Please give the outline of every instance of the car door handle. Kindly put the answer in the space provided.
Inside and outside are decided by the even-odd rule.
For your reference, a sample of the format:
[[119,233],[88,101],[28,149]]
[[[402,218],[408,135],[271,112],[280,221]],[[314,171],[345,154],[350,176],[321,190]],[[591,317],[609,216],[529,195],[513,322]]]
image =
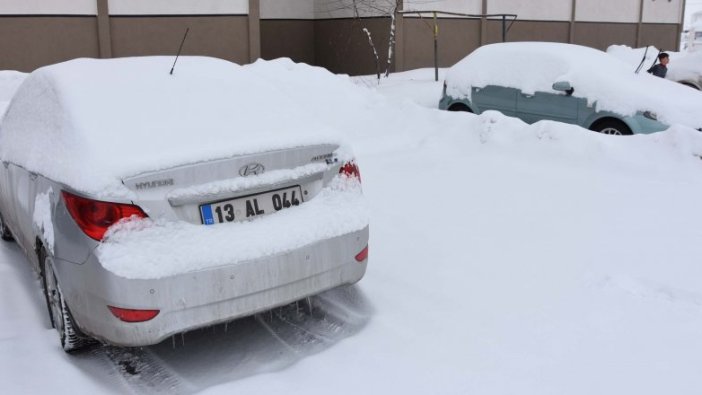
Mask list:
[[527,98],[533,98],[534,96],[535,95],[527,94],[522,93],[522,95],[521,93],[522,97]]
[[31,172],[30,171],[29,176],[30,180],[34,181],[35,180],[37,179],[38,175],[37,173]]
[[2,161],[2,164],[5,169],[9,168],[9,162],[5,161]]

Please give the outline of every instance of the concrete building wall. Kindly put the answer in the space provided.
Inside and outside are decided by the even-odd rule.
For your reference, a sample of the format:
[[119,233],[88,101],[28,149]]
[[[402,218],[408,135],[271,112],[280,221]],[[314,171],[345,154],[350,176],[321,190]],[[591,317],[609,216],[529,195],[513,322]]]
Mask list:
[[248,22],[246,16],[113,16],[110,20],[112,56],[117,57],[155,55],[173,55],[177,53],[186,28],[190,28],[187,39],[183,46],[182,53],[186,55],[201,55],[217,57],[239,63],[248,63],[249,59],[248,34]]
[[315,29],[316,21],[309,19],[261,19],[261,57],[268,60],[283,57],[291,58],[292,60],[309,64],[316,64],[315,43]]
[[373,0],[373,5],[366,1],[358,1],[355,9],[353,5],[353,0],[314,0],[314,9],[315,19],[328,19],[351,18],[356,17],[356,10],[359,17],[377,17],[385,15],[384,10],[392,9],[396,0]]
[[[524,20],[516,20],[507,33],[507,41],[511,42],[518,41],[544,41],[569,43],[569,35],[570,23],[566,21]],[[487,36],[485,40],[486,43],[493,43],[502,42],[502,25],[501,21],[493,20],[488,20],[486,30]]]
[[674,0],[670,1],[664,0],[645,0],[643,10],[643,23],[655,23],[676,24],[682,22],[682,17],[684,14],[684,5],[682,0]]
[[261,0],[260,4],[261,14],[261,56],[265,59],[273,59],[281,57],[287,57],[299,62],[315,64],[315,0],[282,1],[278,0]]
[[109,0],[109,11],[111,15],[228,15],[245,15],[249,13],[249,4],[248,0]]
[[671,43],[676,43],[680,36],[678,33],[678,29],[679,25],[673,24],[644,24],[641,26],[640,41],[641,45],[653,45],[660,49],[670,51],[677,51],[678,46],[671,46]]
[[[404,0],[404,9],[407,10],[428,11],[439,10],[449,12],[469,14],[482,14],[482,0],[444,0],[438,1],[434,0],[430,1],[424,0]],[[442,16],[446,18],[451,16]]]
[[0,15],[0,69],[9,69],[27,72],[46,65],[81,57],[98,57],[99,53],[96,16],[12,16]]
[[612,38],[617,37],[616,43],[632,46],[636,46],[637,36],[637,24],[617,23],[587,22],[577,22],[574,27],[574,38],[573,43],[588,46],[599,49],[604,50],[613,43]]
[[[454,18],[439,18],[438,61],[440,67],[447,67],[455,63],[480,45],[480,32],[481,26],[479,20],[470,20]],[[407,18],[404,22],[404,37],[402,42],[404,53],[403,65],[404,69],[410,69],[433,66],[434,62],[433,55],[433,38],[432,29],[423,21],[417,18]]]
[[572,13],[572,1],[564,0],[541,0],[528,2],[511,0],[490,0],[487,4],[487,14],[517,14],[520,20],[558,21],[569,21]]
[[[360,20],[344,18],[346,19],[328,19],[316,20],[314,29],[315,35],[314,39],[315,47],[315,64],[326,68],[337,73],[347,73],[352,75],[365,74],[374,74],[377,70],[376,64],[372,49],[369,44],[367,35],[363,31],[364,26],[371,33],[379,56],[379,66],[381,71],[385,71],[388,49],[390,18],[364,18]],[[394,67],[390,70],[394,71]]]
[[93,15],[97,15],[97,4],[95,0],[54,0],[50,1],[44,0],[4,0],[0,2],[0,15]]
[[608,0],[577,0],[575,17],[576,21],[591,22],[607,22],[630,23],[638,23],[639,19],[641,0],[618,0],[614,1]]
[[270,0],[261,0],[260,5],[261,19],[298,19],[311,20],[315,18],[315,0],[296,0],[292,1]]

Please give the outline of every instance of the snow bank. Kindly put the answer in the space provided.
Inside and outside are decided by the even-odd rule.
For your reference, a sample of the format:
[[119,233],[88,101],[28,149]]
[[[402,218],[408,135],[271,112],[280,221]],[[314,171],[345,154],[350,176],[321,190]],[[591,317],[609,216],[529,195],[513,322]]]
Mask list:
[[448,86],[447,93],[454,97],[470,97],[472,87],[484,87],[488,85],[497,85],[515,88],[529,94],[537,91],[557,93],[552,89],[552,84],[558,81],[569,81],[575,90],[574,96],[587,99],[599,111],[609,111],[623,115],[633,115],[638,111],[652,111],[658,114],[659,120],[670,125],[681,124],[697,128],[702,127],[702,94],[645,73],[636,74],[630,65],[596,49],[569,44],[530,42],[496,44],[480,47],[449,70],[446,79]]
[[391,74],[378,80],[376,75],[372,75],[351,77],[355,84],[372,88],[376,88],[383,94],[399,101],[410,100],[425,107],[436,108],[442,94],[441,87],[444,80],[447,68],[440,68],[438,81],[434,81],[434,68],[425,68]]
[[[224,226],[206,226],[190,224],[185,222],[154,222],[149,219],[128,221],[111,228],[105,241],[98,246],[96,254],[105,268],[120,276],[135,279],[161,278],[176,274],[233,264],[261,257],[278,254],[320,241],[363,229],[369,224],[369,212],[357,180],[343,176],[338,176],[312,200],[300,206],[252,221],[228,224]],[[271,236],[275,236],[275,243],[271,242]],[[297,228],[304,231],[290,231]]]
[[141,173],[191,163],[283,148],[322,143],[341,143],[338,135],[323,124],[316,122],[315,112],[306,103],[316,101],[315,95],[329,101],[327,94],[338,86],[351,84],[344,78],[304,65],[296,65],[289,60],[261,62],[244,67],[222,60],[202,57],[181,57],[173,75],[169,75],[173,57],[146,57],[103,60],[79,59],[41,68],[29,75],[17,93],[0,128],[0,157],[85,192],[121,196],[128,194],[120,179]]

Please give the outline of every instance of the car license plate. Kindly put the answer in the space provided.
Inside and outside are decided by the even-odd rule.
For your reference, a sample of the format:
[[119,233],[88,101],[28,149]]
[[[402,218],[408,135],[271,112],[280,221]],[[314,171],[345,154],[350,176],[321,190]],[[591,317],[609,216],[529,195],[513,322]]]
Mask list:
[[299,205],[301,201],[301,187],[297,186],[244,197],[199,206],[203,225],[211,225],[221,223],[235,222],[253,218],[279,211],[286,208]]

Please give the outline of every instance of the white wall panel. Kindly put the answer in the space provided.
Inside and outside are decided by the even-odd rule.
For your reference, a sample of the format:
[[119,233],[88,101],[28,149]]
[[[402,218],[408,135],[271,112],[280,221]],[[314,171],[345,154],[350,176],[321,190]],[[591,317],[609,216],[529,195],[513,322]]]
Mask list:
[[110,14],[115,15],[179,15],[226,14],[248,14],[248,0],[109,0],[108,6]]
[[534,1],[512,0],[489,0],[487,13],[492,14],[517,14],[519,20],[535,20],[558,21],[570,21],[572,13],[572,0],[542,0]]
[[[404,10],[418,10],[416,11],[433,10],[469,14],[482,14],[482,0],[404,0]],[[445,15],[441,17],[447,17]]]
[[97,0],[0,0],[0,14],[8,15],[9,14],[52,15],[97,15]]
[[648,23],[681,23],[683,15],[682,0],[645,0],[644,5],[643,22]]
[[[355,16],[352,0],[315,0],[314,8],[315,14],[315,18],[319,19],[340,18],[351,18]],[[395,0],[362,0],[358,2],[358,10],[359,16],[364,17],[384,16],[388,14],[383,11],[392,9]]]
[[260,11],[262,19],[313,19],[315,2],[314,0],[260,0]]
[[[640,8],[640,0],[577,0],[576,13],[576,21],[606,22],[638,23]],[[659,1],[669,1],[667,0],[656,0]]]

